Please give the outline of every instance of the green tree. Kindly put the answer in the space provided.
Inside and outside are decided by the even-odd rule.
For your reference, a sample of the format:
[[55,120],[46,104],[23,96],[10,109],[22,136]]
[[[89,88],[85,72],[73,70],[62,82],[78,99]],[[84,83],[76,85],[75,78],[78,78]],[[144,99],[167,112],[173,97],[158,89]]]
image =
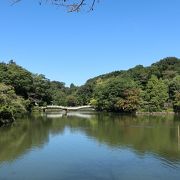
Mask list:
[[78,103],[80,105],[85,105],[89,104],[91,99],[93,95],[94,88],[91,83],[88,83],[82,86],[78,89],[76,94]]
[[139,109],[140,101],[140,91],[138,88],[134,88],[132,89],[128,89],[124,91],[123,98],[119,98],[115,105],[115,108],[116,106],[117,110],[119,110],[123,112],[135,112]]
[[55,105],[66,106],[67,105],[66,94],[64,92],[57,89],[53,89],[55,90],[52,90],[51,95],[52,93],[52,104]]
[[180,91],[180,75],[178,75],[172,79],[169,83],[169,95],[171,100],[174,100],[175,94],[177,91]]
[[2,63],[0,63],[0,82],[9,85],[13,86],[15,90],[16,94],[17,94],[25,98],[26,99],[28,99],[29,93],[30,91],[31,93],[33,81],[32,74],[28,71],[20,66],[18,66],[15,62],[11,60],[8,64]]
[[138,106],[139,96],[140,92],[136,84],[132,79],[128,78],[113,78],[103,83],[98,85],[95,90],[94,96],[94,100],[93,100],[97,106],[97,109],[100,110],[112,111],[129,112],[133,112],[137,110]]
[[180,75],[177,75],[171,82],[169,86],[169,92],[173,105],[174,111],[176,112],[180,112]]
[[180,113],[180,91],[176,91],[174,101],[173,103],[174,109],[175,112]]
[[164,110],[164,106],[168,98],[168,87],[164,82],[162,79],[158,79],[156,76],[152,75],[152,76],[148,82],[146,89],[143,94],[143,100],[144,100],[142,105],[145,111],[156,112]]
[[50,81],[43,75],[34,74],[33,77],[33,90],[30,96],[31,101],[41,106],[44,105],[51,104],[52,100],[50,85]]
[[77,98],[75,96],[71,95],[67,96],[66,102],[67,106],[69,106],[73,107],[77,105]]
[[129,70],[128,71],[128,72],[130,75],[134,80],[136,82],[140,85],[138,86],[142,86],[142,88],[147,84],[149,77],[149,69],[142,66],[143,65],[139,65]]
[[[175,76],[179,74],[180,76],[180,60],[178,58],[174,57],[169,57],[165,58],[156,63],[152,64],[151,69],[156,69],[156,73],[158,74],[158,78],[167,79],[171,79],[175,77]],[[152,74],[155,75],[157,74]]]
[[59,105],[66,106],[66,100],[67,92],[67,88],[65,87],[65,83],[56,81],[52,81],[51,83],[50,81],[50,88],[49,92],[52,99],[52,104],[55,105]]
[[23,98],[16,95],[13,87],[12,86],[8,86],[2,83],[0,83],[0,119],[2,123],[2,119],[8,119],[6,120],[10,121],[14,118],[13,117],[20,113],[25,113],[29,102],[24,100]]

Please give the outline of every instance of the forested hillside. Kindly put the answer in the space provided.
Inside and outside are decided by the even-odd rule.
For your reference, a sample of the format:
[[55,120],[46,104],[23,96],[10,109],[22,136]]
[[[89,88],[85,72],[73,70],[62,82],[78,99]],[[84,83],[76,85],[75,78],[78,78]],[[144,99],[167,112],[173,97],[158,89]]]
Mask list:
[[171,111],[180,112],[180,59],[173,57],[169,57],[151,65],[150,67],[144,67],[140,65],[126,71],[117,71],[90,79],[82,86],[78,87],[73,84],[69,87],[65,87],[65,83],[56,81],[51,81],[41,74],[34,74],[18,65],[12,60],[8,63],[0,62],[0,119],[10,113],[14,115],[19,112],[31,111],[34,106],[42,106],[52,104],[56,105],[73,106],[91,104],[96,107],[97,110],[106,111],[127,112],[129,113],[138,111],[151,112]]
[[178,112],[180,107],[180,59],[174,57],[171,57],[160,60],[159,62],[153,64],[149,67],[143,67],[142,65],[138,65],[135,67],[126,71],[117,71],[107,74],[96,77],[87,81],[87,82],[84,86],[80,87],[78,91],[82,99],[84,99],[83,103],[85,104],[89,102],[89,101],[96,106],[98,110],[115,111],[125,112],[142,111],[149,112],[174,111]]

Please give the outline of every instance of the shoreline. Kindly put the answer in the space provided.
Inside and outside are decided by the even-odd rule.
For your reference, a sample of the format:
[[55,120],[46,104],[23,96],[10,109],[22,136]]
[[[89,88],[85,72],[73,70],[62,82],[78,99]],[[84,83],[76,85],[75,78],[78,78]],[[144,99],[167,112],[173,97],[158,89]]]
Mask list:
[[177,115],[180,113],[170,112],[136,112],[136,115],[176,115],[177,113]]

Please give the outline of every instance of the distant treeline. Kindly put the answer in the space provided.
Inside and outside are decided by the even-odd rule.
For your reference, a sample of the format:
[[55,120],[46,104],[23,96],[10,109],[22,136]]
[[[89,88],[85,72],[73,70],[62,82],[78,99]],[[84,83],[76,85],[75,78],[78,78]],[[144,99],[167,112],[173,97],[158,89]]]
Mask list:
[[92,104],[96,109],[101,111],[130,112],[142,111],[147,112],[154,112],[171,111],[180,112],[180,59],[174,57],[170,57],[159,61],[160,62],[155,63],[148,67],[144,67],[140,65],[126,71],[117,71],[96,77],[87,81],[84,85],[79,87],[72,84],[68,87],[65,86],[65,83],[56,81],[51,81],[41,74],[34,74],[18,65],[12,60],[8,63],[0,62],[0,118],[2,118],[4,113],[10,112],[14,114],[21,112],[31,111],[34,106],[42,106],[52,104],[57,105],[72,106]]

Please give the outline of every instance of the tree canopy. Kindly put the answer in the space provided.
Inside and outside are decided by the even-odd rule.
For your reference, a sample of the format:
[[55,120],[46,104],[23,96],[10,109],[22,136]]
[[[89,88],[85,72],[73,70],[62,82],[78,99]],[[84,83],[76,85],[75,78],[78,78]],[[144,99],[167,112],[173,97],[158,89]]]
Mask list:
[[117,71],[106,74],[90,79],[83,85],[79,87],[72,84],[68,87],[65,86],[65,83],[56,81],[51,81],[41,74],[35,74],[30,72],[17,64],[12,60],[8,63],[0,62],[0,99],[1,103],[0,110],[8,110],[14,114],[15,113],[29,111],[35,106],[53,105],[74,106],[92,104],[98,111],[108,111],[132,113],[137,111],[152,112],[171,111],[180,112],[180,59],[173,57],[168,57],[157,62],[148,67],[144,67],[140,65],[125,71]]

